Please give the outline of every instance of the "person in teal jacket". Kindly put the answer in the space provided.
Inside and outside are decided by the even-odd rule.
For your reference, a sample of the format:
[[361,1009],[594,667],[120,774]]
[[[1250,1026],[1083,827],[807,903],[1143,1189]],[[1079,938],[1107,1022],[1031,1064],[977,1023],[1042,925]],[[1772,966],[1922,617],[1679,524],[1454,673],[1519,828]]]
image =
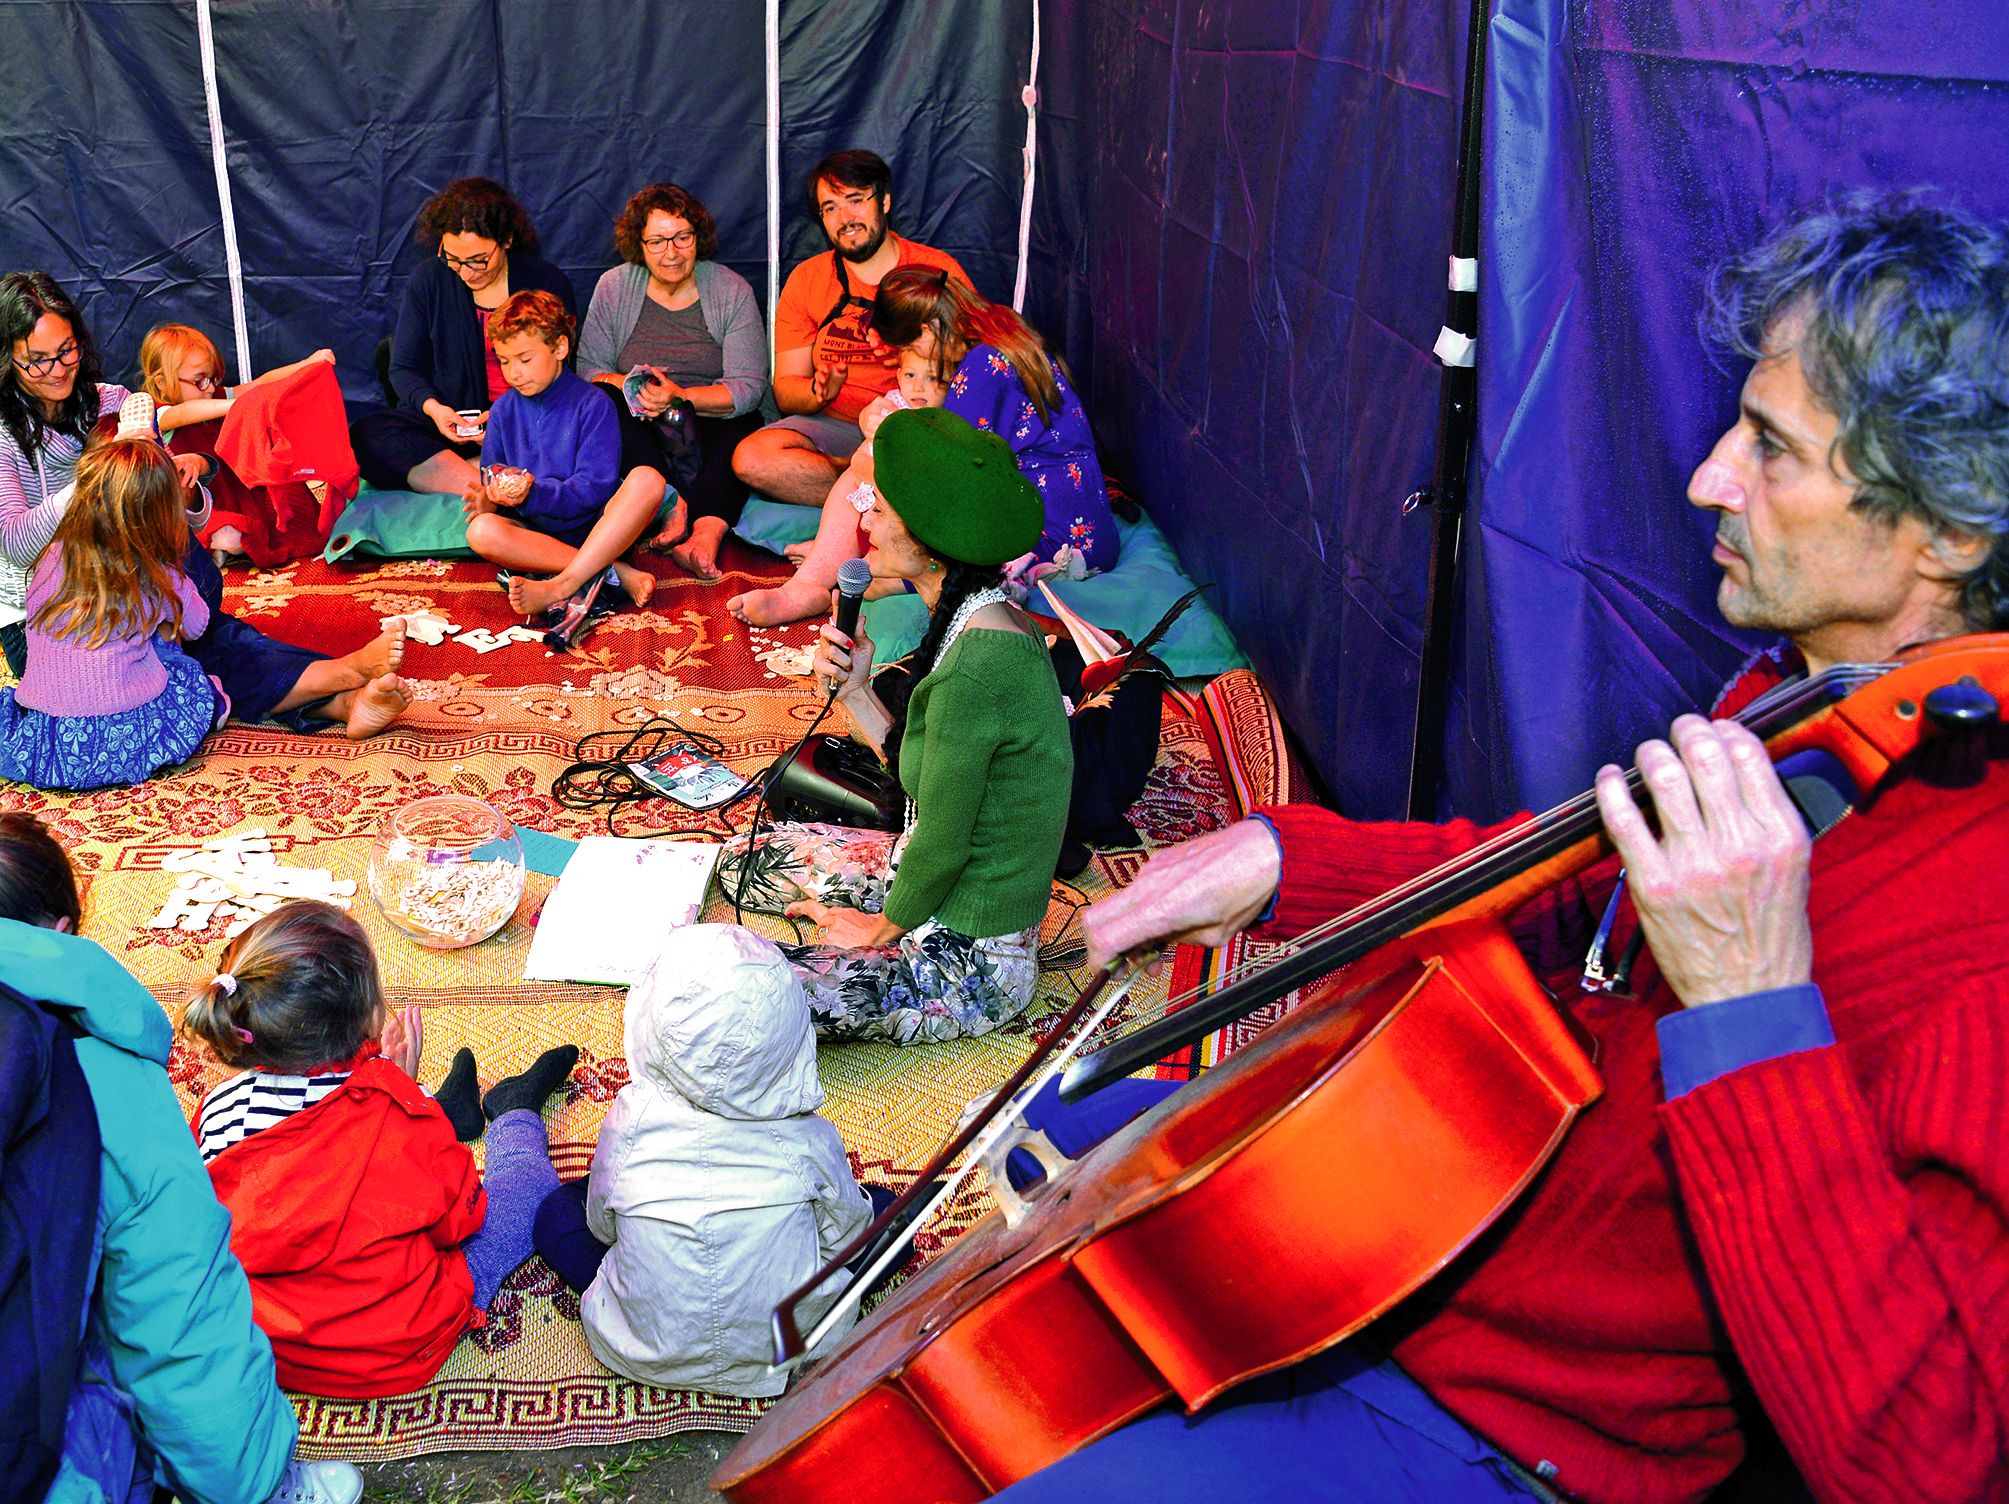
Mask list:
[[[75,1050],[98,1116],[102,1148],[98,1233],[101,1259],[84,1333],[85,1372],[73,1396],[62,1466],[47,1497],[51,1504],[119,1504],[149,1497],[157,1480],[185,1504],[352,1504],[361,1492],[361,1477],[348,1463],[292,1463],[298,1422],[276,1379],[269,1341],[254,1323],[248,1281],[229,1249],[229,1219],[213,1192],[165,1068],[173,1035],[158,1002],[99,945],[48,925],[74,928],[77,917],[7,902],[0,908],[39,922],[0,918],[0,982],[71,1017],[83,1032]],[[23,871],[45,863],[46,833],[10,824],[0,832],[0,899],[21,896]]]

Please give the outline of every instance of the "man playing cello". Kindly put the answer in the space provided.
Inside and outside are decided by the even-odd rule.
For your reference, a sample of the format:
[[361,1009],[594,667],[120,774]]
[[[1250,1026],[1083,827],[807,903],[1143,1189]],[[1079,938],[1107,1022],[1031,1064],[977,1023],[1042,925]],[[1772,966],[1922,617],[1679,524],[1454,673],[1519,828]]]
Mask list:
[[[1738,1406],[1754,1395],[1819,1499],[1850,1502],[2009,1499],[2009,881],[2009,731],[2001,724],[1925,742],[1815,844],[1756,737],[1733,723],[1686,716],[1636,755],[1660,825],[1651,831],[1612,766],[1599,771],[1597,798],[1618,856],[1525,909],[1513,926],[1524,953],[1588,1036],[1606,1087],[1529,1193],[1447,1270],[1360,1339],[1234,1390],[1196,1416],[1156,1411],[1006,1491],[1006,1500],[1580,1500],[1652,1504],[1705,1499],[1743,1457]],[[1782,679],[1964,632],[2009,630],[2009,234],[1929,203],[1864,199],[1803,218],[1718,272],[1713,305],[1720,334],[1752,362],[1736,420],[1690,479],[1690,502],[1715,514],[1720,609],[1733,625],[1783,634],[1727,688],[1715,711],[1728,716]],[[1254,923],[1289,938],[1477,843],[1477,827],[1354,823],[1320,808],[1283,807],[1158,856],[1083,921],[1094,961],[1174,940],[1217,945]],[[1578,983],[1585,937],[1615,901],[1619,945],[1637,928],[1646,939],[1629,1000],[1587,995]]]

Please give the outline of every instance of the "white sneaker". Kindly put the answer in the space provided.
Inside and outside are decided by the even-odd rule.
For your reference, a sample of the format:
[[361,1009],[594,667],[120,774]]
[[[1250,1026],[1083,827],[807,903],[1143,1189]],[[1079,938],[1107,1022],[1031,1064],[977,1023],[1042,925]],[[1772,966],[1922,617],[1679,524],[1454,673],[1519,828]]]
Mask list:
[[363,1479],[358,1469],[347,1462],[335,1461],[301,1462],[290,1462],[278,1486],[265,1504],[356,1504],[363,1492]]
[[121,404],[119,411],[119,426],[115,437],[120,440],[144,437],[160,441],[154,398],[142,391],[130,393]]

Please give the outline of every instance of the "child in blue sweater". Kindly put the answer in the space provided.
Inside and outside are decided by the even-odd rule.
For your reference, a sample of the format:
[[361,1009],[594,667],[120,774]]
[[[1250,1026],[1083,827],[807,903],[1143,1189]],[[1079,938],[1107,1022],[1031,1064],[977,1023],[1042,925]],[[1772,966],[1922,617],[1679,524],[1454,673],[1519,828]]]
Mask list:
[[609,559],[626,595],[639,606],[653,595],[655,576],[618,560],[634,544],[649,519],[631,527],[628,519],[602,514],[621,481],[621,443],[616,411],[602,392],[567,368],[575,320],[554,295],[540,291],[514,293],[492,316],[487,328],[503,378],[510,388],[491,408],[481,452],[482,479],[466,489],[467,545],[480,556],[509,569],[556,576],[569,570],[584,550]]

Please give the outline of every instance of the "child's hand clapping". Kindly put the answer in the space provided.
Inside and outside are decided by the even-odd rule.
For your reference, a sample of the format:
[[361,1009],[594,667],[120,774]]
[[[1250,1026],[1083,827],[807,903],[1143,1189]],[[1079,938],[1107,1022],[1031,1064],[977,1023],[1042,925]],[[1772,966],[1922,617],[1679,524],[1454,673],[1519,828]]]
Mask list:
[[423,1024],[419,1006],[413,1005],[392,1013],[378,1043],[380,1052],[416,1080],[422,1050]]

